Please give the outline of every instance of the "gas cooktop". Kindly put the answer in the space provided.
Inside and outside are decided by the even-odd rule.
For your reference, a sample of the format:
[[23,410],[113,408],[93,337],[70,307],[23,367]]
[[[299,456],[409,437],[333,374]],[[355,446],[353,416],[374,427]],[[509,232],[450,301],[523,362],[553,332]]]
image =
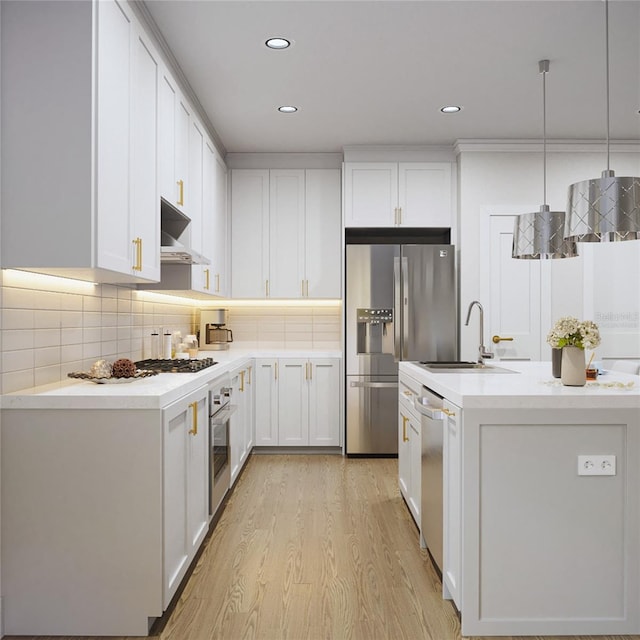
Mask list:
[[148,359],[135,362],[136,367],[141,370],[151,370],[159,373],[166,372],[176,373],[181,372],[189,373],[196,372],[214,365],[218,363],[212,358],[204,358],[202,359]]

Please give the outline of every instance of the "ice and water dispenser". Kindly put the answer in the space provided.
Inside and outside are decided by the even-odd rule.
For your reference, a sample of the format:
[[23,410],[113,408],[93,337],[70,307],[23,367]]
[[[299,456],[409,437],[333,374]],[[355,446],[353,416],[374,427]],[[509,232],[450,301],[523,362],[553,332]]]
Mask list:
[[389,308],[357,308],[357,354],[381,354],[385,353],[394,354],[393,309]]

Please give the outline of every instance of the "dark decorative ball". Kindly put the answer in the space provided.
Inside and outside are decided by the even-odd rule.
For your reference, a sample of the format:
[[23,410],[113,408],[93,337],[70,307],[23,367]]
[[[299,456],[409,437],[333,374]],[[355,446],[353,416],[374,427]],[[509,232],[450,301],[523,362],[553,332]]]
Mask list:
[[113,364],[112,369],[112,373],[113,377],[120,378],[124,378],[133,377],[136,373],[136,367],[133,361],[126,359],[117,359]]

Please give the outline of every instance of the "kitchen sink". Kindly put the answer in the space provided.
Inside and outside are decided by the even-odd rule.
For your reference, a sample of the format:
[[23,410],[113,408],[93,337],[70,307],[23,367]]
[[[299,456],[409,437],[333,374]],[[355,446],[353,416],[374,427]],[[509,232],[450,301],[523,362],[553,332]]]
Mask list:
[[488,364],[468,361],[439,361],[437,362],[420,362],[419,364],[427,370],[436,373],[514,373],[518,372]]

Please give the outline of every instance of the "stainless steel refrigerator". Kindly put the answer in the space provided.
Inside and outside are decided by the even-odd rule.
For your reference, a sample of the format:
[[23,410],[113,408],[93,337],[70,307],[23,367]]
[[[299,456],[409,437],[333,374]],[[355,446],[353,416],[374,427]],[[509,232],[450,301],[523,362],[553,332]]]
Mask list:
[[416,361],[456,360],[458,348],[458,323],[456,301],[455,251],[452,245],[416,244],[349,244],[346,248],[346,285],[345,306],[346,342],[346,455],[397,455],[398,365],[399,360]]

